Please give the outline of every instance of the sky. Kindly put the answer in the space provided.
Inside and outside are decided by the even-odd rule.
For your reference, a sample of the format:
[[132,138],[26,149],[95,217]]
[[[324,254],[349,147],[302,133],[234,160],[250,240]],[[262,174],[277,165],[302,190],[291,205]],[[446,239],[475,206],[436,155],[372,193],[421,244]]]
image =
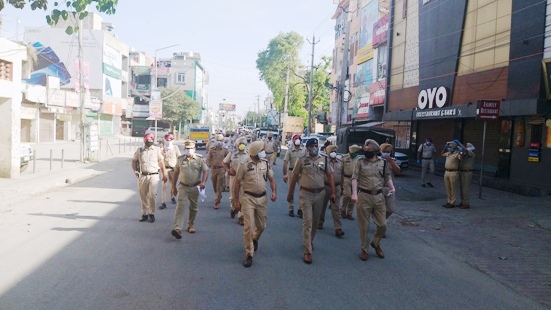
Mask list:
[[[119,0],[116,13],[112,15],[100,14],[104,22],[113,24],[115,33],[119,39],[138,51],[142,51],[154,56],[155,50],[177,44],[178,46],[158,51],[157,58],[169,57],[175,52],[192,52],[201,54],[203,64],[209,75],[209,84],[206,86],[209,106],[215,107],[222,102],[236,104],[237,113],[244,116],[248,110],[254,111],[256,103],[260,100],[261,110],[264,100],[270,93],[265,83],[259,80],[259,73],[256,67],[256,60],[259,52],[267,48],[269,41],[280,33],[295,31],[306,38],[300,56],[302,63],[309,66],[311,61],[313,36],[315,36],[314,63],[318,62],[322,55],[331,56],[334,45],[334,30],[335,20],[331,19],[338,6],[330,0],[172,0]],[[48,27],[45,19],[46,13],[39,11],[32,11],[29,6],[22,10],[15,9],[7,4],[5,9],[0,12],[2,23],[0,27],[0,36],[12,40],[23,40],[25,27]],[[49,10],[53,9],[53,1],[50,1]]]

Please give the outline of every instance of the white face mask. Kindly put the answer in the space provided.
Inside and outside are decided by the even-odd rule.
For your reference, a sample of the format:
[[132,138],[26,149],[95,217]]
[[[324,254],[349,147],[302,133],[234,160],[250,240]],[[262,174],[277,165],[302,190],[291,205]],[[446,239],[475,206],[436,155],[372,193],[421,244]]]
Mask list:
[[298,139],[297,138],[294,142],[294,145],[298,146],[301,145],[301,141]]
[[386,157],[390,156],[390,153],[388,152],[382,152],[382,157]]
[[332,158],[336,158],[337,155],[336,152],[332,152],[328,155]]
[[185,149],[184,154],[188,156],[193,156],[195,153],[195,149]]
[[472,152],[473,151],[476,149],[473,147],[467,147],[467,150]]
[[266,155],[265,151],[260,151],[262,152],[258,153],[258,157],[261,158],[261,159],[266,157]]
[[165,141],[164,146],[167,148],[172,148],[173,142],[171,141]]

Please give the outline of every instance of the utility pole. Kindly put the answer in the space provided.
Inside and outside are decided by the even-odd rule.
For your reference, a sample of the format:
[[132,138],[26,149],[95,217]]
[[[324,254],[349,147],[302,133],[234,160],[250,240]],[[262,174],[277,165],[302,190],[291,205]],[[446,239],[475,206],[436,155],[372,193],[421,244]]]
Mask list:
[[343,10],[344,14],[346,14],[345,18],[346,22],[345,31],[344,35],[345,35],[344,45],[343,52],[341,73],[339,81],[337,87],[338,94],[338,98],[337,129],[340,129],[342,125],[342,120],[344,111],[344,103],[345,105],[344,97],[345,85],[348,69],[349,45],[350,22],[348,20],[348,11]]
[[79,19],[78,40],[78,50],[79,72],[79,91],[80,109],[81,125],[80,123],[81,133],[81,138],[80,145],[81,143],[80,161],[84,162],[85,155],[86,151],[86,134],[85,119],[86,121],[84,110],[84,96],[83,89],[84,91],[83,70],[83,59],[82,36],[82,20]]
[[284,141],[283,137],[285,133],[284,131],[285,129],[285,124],[287,120],[288,112],[289,91],[289,90],[290,69],[288,65],[287,69],[286,78],[286,85],[285,94],[284,105],[283,118],[280,120],[281,132],[280,140],[283,142]]
[[315,45],[319,43],[319,39],[317,43],[315,40],[315,36],[313,36],[313,38],[312,42],[307,41],[312,45],[311,66],[309,86],[308,99],[308,122],[307,135],[310,135],[312,127],[312,92],[313,86],[314,64],[314,59]]
[[262,127],[260,125],[260,124],[262,120],[260,116],[260,102],[259,104],[260,99],[260,95],[255,96],[257,97],[257,115],[255,117],[257,121],[256,123],[258,128]]

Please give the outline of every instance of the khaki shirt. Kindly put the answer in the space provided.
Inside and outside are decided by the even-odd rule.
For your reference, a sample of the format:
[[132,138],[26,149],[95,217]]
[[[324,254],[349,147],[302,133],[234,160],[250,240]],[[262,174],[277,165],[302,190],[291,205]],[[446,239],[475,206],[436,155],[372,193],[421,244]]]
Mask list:
[[364,158],[360,160],[357,160],[353,170],[352,179],[358,180],[358,188],[362,188],[367,190],[374,191],[382,190],[382,189],[392,177],[392,172],[390,166],[391,165],[387,163],[385,166],[385,160],[379,157],[374,161]]
[[288,150],[285,155],[284,160],[289,162],[288,169],[288,170],[292,171],[293,170],[296,163],[297,159],[306,155],[306,150],[300,146],[297,150],[297,148],[293,147],[293,148]]
[[177,164],[180,170],[179,172],[178,179],[180,183],[187,186],[191,186],[201,181],[203,171],[208,171],[208,168],[203,158],[198,155],[194,154],[193,156],[189,157],[185,155],[177,158]]
[[208,161],[212,168],[218,168],[223,166],[223,161],[226,156],[229,152],[228,150],[222,147],[212,147],[209,152],[208,155]]
[[[343,168],[343,164],[342,160],[338,158],[332,159],[328,156],[328,165],[330,165],[333,170],[334,183],[336,187],[337,186],[341,184],[341,179]],[[325,185],[330,185],[329,180],[326,173],[324,180]]]
[[244,161],[251,156],[248,155],[250,154],[244,153],[246,152],[240,153],[236,151],[237,152],[228,153],[224,159],[222,163],[227,164],[231,167],[229,168],[235,171],[237,171],[237,169],[240,163]]
[[[292,173],[300,178],[298,182],[300,186],[310,189],[317,189],[324,188],[325,182],[324,184],[325,174],[331,174],[334,172],[332,167],[328,164],[329,160],[324,156],[318,156],[315,160],[309,156],[303,156],[298,159]],[[327,160],[327,168],[326,165],[326,158]]]
[[[475,156],[474,152],[466,150],[467,153],[461,157],[461,160],[459,165],[459,169],[462,170],[472,170],[474,165]],[[467,172],[469,171],[465,171],[463,172]]]
[[160,168],[159,163],[163,163],[164,159],[160,148],[154,145],[148,148],[140,148],[135,152],[133,156],[133,160],[139,161],[140,169],[141,173],[155,173],[159,172]]
[[256,162],[249,156],[239,164],[236,174],[235,178],[240,181],[241,186],[242,190],[256,194],[260,194],[266,192],[266,182],[269,178],[273,177],[273,171],[269,166],[267,160],[263,158]]
[[359,159],[359,156],[353,158],[349,155],[351,154],[345,154],[342,158],[342,166],[343,168],[342,173],[345,178],[351,178],[356,163]]
[[268,140],[268,138],[265,142],[265,146],[264,149],[267,155],[268,154],[272,154],[275,150],[275,141],[272,137],[272,140]]
[[174,146],[170,149],[166,149],[163,151],[165,159],[164,160],[165,167],[169,168],[173,168],[176,166],[178,157],[181,156],[181,152],[177,146],[173,145]]
[[459,152],[453,151],[455,152],[445,152],[442,156],[446,157],[445,164],[445,169],[450,170],[458,170],[460,161],[460,156]]

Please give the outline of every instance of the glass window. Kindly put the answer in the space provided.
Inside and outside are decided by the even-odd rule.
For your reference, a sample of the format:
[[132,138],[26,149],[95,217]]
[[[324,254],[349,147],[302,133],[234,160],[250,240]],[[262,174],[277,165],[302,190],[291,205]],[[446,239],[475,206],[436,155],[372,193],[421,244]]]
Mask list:
[[378,56],[377,59],[377,80],[380,80],[386,78],[387,64],[387,46],[386,44],[384,45],[379,45],[377,49]]
[[181,84],[185,84],[185,73],[177,73],[176,78],[176,83]]

